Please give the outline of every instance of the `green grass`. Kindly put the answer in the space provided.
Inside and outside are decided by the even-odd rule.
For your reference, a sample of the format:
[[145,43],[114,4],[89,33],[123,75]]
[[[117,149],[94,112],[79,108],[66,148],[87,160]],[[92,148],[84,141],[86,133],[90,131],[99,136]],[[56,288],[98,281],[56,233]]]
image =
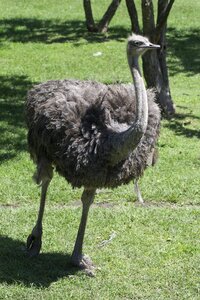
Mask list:
[[[85,251],[101,269],[97,273],[96,278],[92,279],[70,267],[69,260],[77,230],[81,211],[80,202],[81,190],[71,188],[64,179],[55,174],[48,193],[48,202],[44,220],[44,234],[42,254],[36,259],[28,260],[24,252],[24,243],[34,224],[36,217],[40,190],[32,181],[31,177],[34,171],[34,166],[27,153],[26,130],[24,119],[24,103],[27,91],[33,84],[50,79],[73,78],[98,80],[107,83],[118,81],[123,82],[130,82],[131,78],[126,59],[125,47],[130,25],[124,3],[120,7],[110,26],[108,37],[88,34],[85,28],[83,11],[79,1],[26,1],[2,0],[1,4],[0,23],[0,202],[0,299],[150,299],[199,299],[200,295],[199,279],[200,275],[199,262],[200,255],[199,236],[200,195],[199,184],[200,154],[200,102],[199,81],[200,77],[199,24],[200,1],[176,1],[168,23],[168,60],[171,90],[176,107],[177,114],[171,121],[163,120],[159,145],[160,158],[156,166],[147,170],[140,184],[142,192],[147,204],[143,207],[136,206],[132,184],[113,190],[103,190],[96,196],[96,204],[91,209],[85,242]],[[99,19],[107,5],[107,1],[102,0],[100,5],[94,4],[95,18]],[[100,243],[108,238],[113,231],[117,235],[106,247],[99,247]],[[102,51],[102,56],[92,56],[97,51]]]
[[[2,212],[4,236],[0,238],[1,254],[1,273],[2,295],[9,295],[11,299],[66,299],[70,294],[72,299],[100,299],[197,299],[199,285],[197,270],[199,259],[199,247],[198,242],[199,234],[197,229],[199,214],[196,209],[169,207],[161,208],[157,207],[132,209],[132,203],[116,205],[112,209],[99,207],[92,208],[87,236],[86,251],[93,256],[95,263],[102,267],[94,280],[69,267],[69,254],[72,249],[78,223],[77,219],[80,214],[80,208],[69,206],[62,207],[54,205],[46,210],[43,252],[37,259],[29,260],[23,254],[23,243],[30,226],[35,221],[35,207],[26,206],[18,208],[5,208]],[[106,240],[114,230],[116,237],[106,247],[99,247],[102,240]],[[10,232],[10,223],[17,224]]]

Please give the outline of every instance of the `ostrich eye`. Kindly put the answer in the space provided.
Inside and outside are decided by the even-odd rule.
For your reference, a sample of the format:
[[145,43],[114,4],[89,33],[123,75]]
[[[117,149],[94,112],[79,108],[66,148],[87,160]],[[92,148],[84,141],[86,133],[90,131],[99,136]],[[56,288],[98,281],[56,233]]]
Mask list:
[[135,45],[137,46],[141,46],[143,43],[140,41],[135,41]]
[[140,41],[131,41],[130,40],[129,45],[133,47],[138,47],[142,45],[144,43]]

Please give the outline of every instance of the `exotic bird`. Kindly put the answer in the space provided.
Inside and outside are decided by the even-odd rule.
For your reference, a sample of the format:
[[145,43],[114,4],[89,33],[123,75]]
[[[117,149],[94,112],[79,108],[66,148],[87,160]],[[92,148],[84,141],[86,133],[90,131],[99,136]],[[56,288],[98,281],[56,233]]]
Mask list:
[[71,258],[72,264],[83,269],[89,274],[93,274],[94,268],[91,260],[82,253],[84,236],[89,209],[94,200],[96,189],[104,187],[109,188],[114,188],[122,184],[127,184],[134,179],[138,198],[142,203],[142,199],[137,182],[148,165],[153,164],[156,157],[156,143],[159,135],[160,121],[160,111],[158,105],[154,102],[155,94],[153,90],[146,90],[139,66],[139,57],[148,50],[159,49],[159,45],[152,44],[146,37],[133,34],[128,38],[127,47],[127,53],[128,61],[134,84],[105,84],[91,81],[69,80],[53,80],[37,85],[28,92],[26,107],[26,117],[28,129],[28,142],[30,154],[37,167],[34,177],[37,184],[41,184],[41,196],[39,212],[36,224],[27,240],[27,251],[30,256],[35,256],[39,254],[42,242],[42,220],[44,211],[47,189],[52,178],[54,169],[70,183],[73,187],[84,188],[81,199],[82,203],[82,215],[74,248]]

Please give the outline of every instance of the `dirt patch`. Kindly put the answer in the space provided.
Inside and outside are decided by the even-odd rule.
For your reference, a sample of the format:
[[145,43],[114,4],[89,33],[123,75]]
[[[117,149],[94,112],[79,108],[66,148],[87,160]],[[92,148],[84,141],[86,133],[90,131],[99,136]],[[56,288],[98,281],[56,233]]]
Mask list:
[[[104,201],[100,202],[94,202],[91,207],[98,208],[103,208],[110,209],[114,207],[119,207],[125,203],[132,205],[137,208],[142,208],[146,209],[155,208],[165,208],[178,209],[182,208],[195,209],[200,209],[200,203],[195,204],[189,203],[188,204],[174,203],[163,201],[157,202],[159,201],[149,201],[147,200],[142,204],[136,201],[134,202],[124,200],[115,202],[108,202]],[[82,208],[82,204],[81,200],[75,200],[75,201],[65,204],[59,204],[55,203],[55,204],[50,206],[51,208],[54,207],[54,209],[69,208]],[[0,209],[16,209],[25,207],[28,205],[11,204],[0,204]],[[36,208],[37,210],[39,203],[38,205],[28,206],[30,208]]]
[[177,203],[162,201],[149,201],[147,200],[142,204],[138,202],[134,202],[134,206],[136,207],[153,208],[170,208],[174,209],[181,208],[189,208],[200,209],[200,203],[198,204],[194,204],[190,203],[186,204]]
[[[98,207],[107,208],[111,208],[117,205],[120,205],[116,203],[106,202],[97,202],[96,204],[96,202],[92,204],[92,207]],[[77,200],[73,202],[68,205],[65,206],[67,207],[71,206],[74,207],[82,207],[82,202],[79,200]]]
[[4,209],[3,208],[7,209],[6,208],[16,209],[20,206],[16,204],[1,204],[0,207],[0,208]]

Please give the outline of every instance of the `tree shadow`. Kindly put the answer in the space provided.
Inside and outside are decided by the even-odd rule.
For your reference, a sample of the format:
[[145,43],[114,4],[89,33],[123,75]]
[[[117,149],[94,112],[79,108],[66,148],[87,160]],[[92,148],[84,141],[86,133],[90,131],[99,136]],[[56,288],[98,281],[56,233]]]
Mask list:
[[28,258],[26,254],[24,245],[21,241],[12,239],[12,238],[4,236],[0,236],[0,247],[1,251],[0,258],[0,282],[10,284],[22,283],[28,286],[34,285],[37,287],[48,287],[53,282],[57,281],[61,278],[76,274],[78,271],[78,269],[70,265],[70,254],[54,253],[44,253],[40,254],[37,258]]
[[28,43],[26,42],[39,43],[44,43],[48,44],[55,43],[72,42],[78,46],[81,39],[85,39],[89,43],[103,42],[110,39],[115,39],[119,41],[123,40],[128,36],[128,31],[126,28],[119,26],[112,27],[109,31],[109,36],[104,34],[96,33],[89,33],[86,28],[85,22],[80,20],[73,20],[62,22],[58,20],[45,20],[30,18],[17,18],[13,19],[5,19],[0,21],[0,41],[2,42],[6,41]]
[[[188,76],[194,75],[195,74],[200,73],[200,37],[198,28],[194,28],[177,30],[177,28],[169,27],[167,31],[168,56],[169,57],[168,64],[170,71],[170,75],[174,76],[178,73],[183,72]],[[178,61],[173,61],[174,56],[178,58],[181,63],[176,62]],[[170,55],[172,58],[171,60]]]
[[[172,119],[166,124],[163,126],[175,132],[176,135],[181,136],[181,135],[186,137],[187,138],[194,138],[192,137],[200,138],[200,130],[198,129],[188,128],[188,126],[190,126],[192,122],[192,120],[200,120],[200,117],[192,114],[192,111],[185,113],[176,113],[173,119]],[[177,106],[178,107],[185,110],[188,109],[187,107]]]
[[1,107],[0,114],[1,125],[0,130],[0,142],[1,146],[0,163],[1,163],[16,156],[18,152],[26,150],[26,134],[25,127],[24,104],[26,95],[28,90],[33,84],[32,82],[28,80],[26,76],[15,76],[10,76],[12,77],[4,76],[0,76],[0,103]]
[[200,138],[200,131],[195,129],[190,129],[184,126],[183,123],[180,122],[176,120],[171,120],[168,124],[163,127],[165,127],[169,129],[174,131],[176,135],[182,135],[188,138],[192,138],[195,137]]

